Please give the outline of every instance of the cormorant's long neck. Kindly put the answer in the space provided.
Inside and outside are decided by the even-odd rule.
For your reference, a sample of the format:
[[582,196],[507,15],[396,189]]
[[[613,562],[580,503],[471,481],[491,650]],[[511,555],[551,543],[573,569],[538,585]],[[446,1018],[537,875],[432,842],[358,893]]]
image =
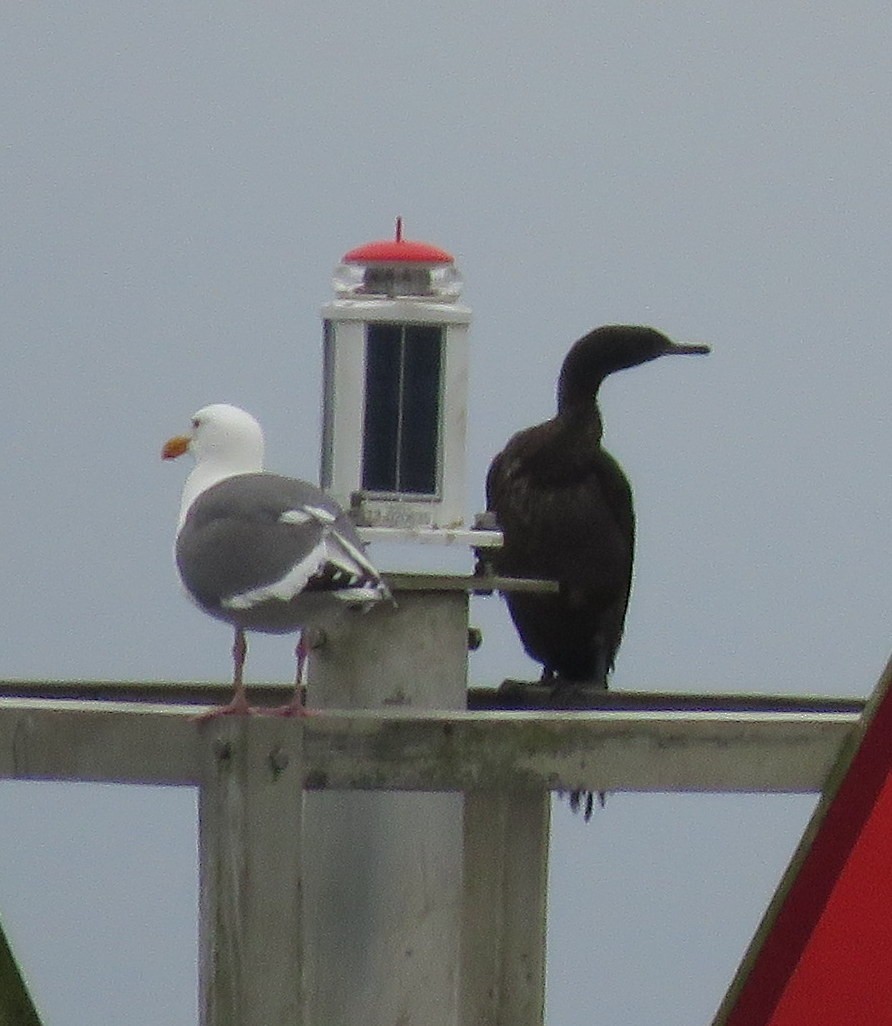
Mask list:
[[568,402],[565,396],[563,403],[559,400],[556,422],[562,425],[560,432],[565,453],[571,449],[576,450],[579,455],[588,454],[584,458],[589,459],[594,449],[600,448],[603,431],[601,416],[596,394],[589,393],[585,397],[573,402]]
[[570,407],[579,404],[596,402],[598,392],[605,378],[614,372],[642,363],[659,355],[654,343],[645,351],[635,332],[644,331],[648,340],[654,335],[660,339],[664,338],[651,330],[615,326],[597,329],[580,339],[572,346],[562,364],[557,387],[558,409],[561,414]]
[[603,380],[603,377],[593,381],[589,380],[581,388],[570,381],[560,380],[557,397],[557,408],[559,416],[572,415],[578,411],[580,416],[591,416],[600,420],[600,414],[598,404],[598,391]]

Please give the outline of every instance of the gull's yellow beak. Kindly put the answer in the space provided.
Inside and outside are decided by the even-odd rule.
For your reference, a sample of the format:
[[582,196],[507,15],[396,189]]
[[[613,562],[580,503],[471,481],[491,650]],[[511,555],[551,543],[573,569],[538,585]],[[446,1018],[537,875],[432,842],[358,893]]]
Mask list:
[[170,438],[164,445],[162,451],[162,459],[174,459],[186,453],[189,447],[191,440],[189,436],[182,435]]

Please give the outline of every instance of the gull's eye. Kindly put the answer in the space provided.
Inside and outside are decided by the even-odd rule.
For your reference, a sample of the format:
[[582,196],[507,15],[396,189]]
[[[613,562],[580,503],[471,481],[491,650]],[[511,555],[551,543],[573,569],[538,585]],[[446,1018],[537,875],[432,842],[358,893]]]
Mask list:
[[197,429],[200,425],[200,419],[196,417],[192,419],[191,424],[193,429]]

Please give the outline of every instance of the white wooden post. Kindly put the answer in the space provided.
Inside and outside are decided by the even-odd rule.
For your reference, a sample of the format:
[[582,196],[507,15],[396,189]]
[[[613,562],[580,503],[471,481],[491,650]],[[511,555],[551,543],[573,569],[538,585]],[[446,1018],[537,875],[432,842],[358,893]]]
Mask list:
[[[310,1023],[346,1026],[457,1026],[458,1008],[462,862],[462,794],[330,792],[306,795],[306,921],[308,1009]],[[463,591],[396,591],[397,608],[379,608],[359,617],[346,617],[311,657],[309,703],[314,708],[419,710],[464,708],[467,659],[467,594]]]
[[462,957],[462,1026],[542,1026],[544,1009],[550,795],[545,789],[510,792],[470,791],[465,796],[465,880]]
[[200,875],[200,1009],[202,1026],[308,1026],[303,999],[302,861],[303,732],[299,725],[270,717],[228,718],[205,723],[201,728],[199,823]]

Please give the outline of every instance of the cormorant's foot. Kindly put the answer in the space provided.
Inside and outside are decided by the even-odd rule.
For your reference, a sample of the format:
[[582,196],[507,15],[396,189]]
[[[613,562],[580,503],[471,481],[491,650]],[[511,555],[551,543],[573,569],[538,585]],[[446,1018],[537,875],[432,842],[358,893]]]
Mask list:
[[544,676],[537,681],[504,680],[496,691],[500,708],[517,709],[566,709],[587,710],[600,708],[606,702],[607,684],[594,681],[573,681],[551,675]]
[[554,677],[550,683],[551,691],[551,705],[556,708],[575,709],[588,709],[598,707],[607,692],[606,680],[602,683],[595,681],[574,681],[559,677]]
[[522,699],[526,694],[540,701],[544,693],[544,689],[553,687],[551,680],[524,681],[511,679],[505,679],[497,689],[500,695]]

